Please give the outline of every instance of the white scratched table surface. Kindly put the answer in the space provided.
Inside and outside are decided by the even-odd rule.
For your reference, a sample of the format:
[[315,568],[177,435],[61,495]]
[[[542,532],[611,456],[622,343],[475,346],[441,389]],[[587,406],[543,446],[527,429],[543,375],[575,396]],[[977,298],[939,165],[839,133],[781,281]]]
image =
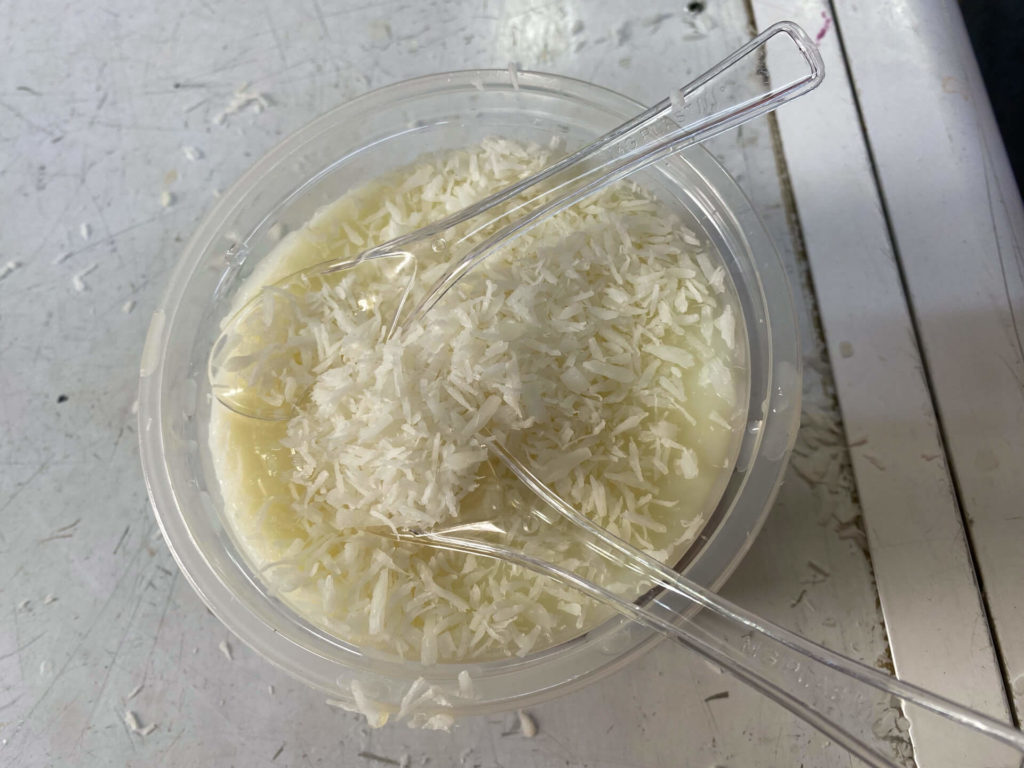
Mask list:
[[[217,194],[279,140],[322,112],[372,88],[428,72],[509,64],[583,78],[653,103],[750,37],[751,29],[779,18],[778,4],[737,0],[621,2],[415,2],[299,0],[287,3],[0,0],[0,197],[5,215],[0,232],[0,652],[0,766],[377,766],[400,763],[491,767],[838,766],[858,764],[799,720],[674,645],[663,644],[622,671],[575,693],[532,708],[540,732],[530,740],[517,732],[514,714],[469,718],[447,733],[413,731],[401,725],[370,731],[359,717],[333,708],[229,636],[182,578],[156,529],[139,468],[134,408],[139,356],[149,319],[179,250]],[[785,163],[800,135],[765,118],[715,141],[711,147],[761,214],[793,281],[805,357],[805,427],[785,483],[757,542],[722,592],[731,599],[854,658],[889,668],[892,658],[866,541],[879,533],[862,522],[827,351],[839,352],[844,314],[821,307],[831,338],[823,338],[796,207],[801,195],[814,196],[813,176],[789,187]],[[827,3],[797,3],[824,47],[837,44]],[[893,712],[878,712],[878,748],[906,754],[909,746]],[[820,91],[819,110],[850,101],[851,84],[841,63]],[[214,123],[243,83],[266,96],[269,106],[259,112],[251,105]],[[844,409],[857,408],[858,387],[838,382]],[[913,405],[935,421],[926,387]],[[991,640],[983,623],[976,645],[991,660]],[[811,259],[818,291],[827,294],[821,263]],[[133,712],[146,735],[127,726],[125,711]],[[901,286],[896,285],[893,306],[906,308]],[[1000,673],[993,668],[994,701],[999,698]],[[230,661],[218,647],[230,643]]]

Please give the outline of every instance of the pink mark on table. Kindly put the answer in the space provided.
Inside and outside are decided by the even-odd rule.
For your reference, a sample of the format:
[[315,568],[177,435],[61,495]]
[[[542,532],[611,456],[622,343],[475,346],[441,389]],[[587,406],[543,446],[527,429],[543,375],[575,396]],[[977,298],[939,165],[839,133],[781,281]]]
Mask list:
[[824,23],[815,36],[815,42],[819,44],[828,32],[832,24],[832,20],[825,11],[822,11],[821,15],[824,20]]

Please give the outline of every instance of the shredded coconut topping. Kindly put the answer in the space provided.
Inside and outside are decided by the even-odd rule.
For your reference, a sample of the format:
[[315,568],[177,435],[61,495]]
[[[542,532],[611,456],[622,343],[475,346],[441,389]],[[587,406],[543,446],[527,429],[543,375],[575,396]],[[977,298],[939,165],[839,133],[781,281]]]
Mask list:
[[[365,527],[425,528],[476,515],[507,522],[517,505],[537,503],[490,454],[482,436],[497,438],[579,511],[657,558],[676,559],[695,536],[719,489],[720,469],[729,466],[745,352],[722,260],[650,194],[628,181],[616,185],[536,227],[476,269],[431,312],[423,325],[386,338],[398,301],[410,278],[414,290],[431,284],[447,262],[417,263],[415,277],[400,263],[355,270],[284,289],[261,321],[275,330],[278,350],[235,362],[241,376],[273,378],[275,397],[299,400],[298,412],[285,424],[247,420],[215,408],[211,436],[223,493],[241,539],[268,582],[306,616],[352,643],[367,644],[425,664],[527,654],[572,636],[608,614],[573,590],[505,563],[393,541],[365,532]],[[284,239],[251,279],[249,292],[324,258],[344,258],[452,212],[550,163],[548,150],[493,138],[474,148],[435,156],[345,196]],[[554,530],[528,534],[509,526],[508,536],[526,538],[564,566],[622,593],[636,587]],[[352,690],[357,707],[377,723],[387,716],[364,692]],[[413,686],[402,708],[409,714],[425,691]],[[473,695],[469,675],[459,679],[461,696]],[[268,360],[288,360],[281,371]]]

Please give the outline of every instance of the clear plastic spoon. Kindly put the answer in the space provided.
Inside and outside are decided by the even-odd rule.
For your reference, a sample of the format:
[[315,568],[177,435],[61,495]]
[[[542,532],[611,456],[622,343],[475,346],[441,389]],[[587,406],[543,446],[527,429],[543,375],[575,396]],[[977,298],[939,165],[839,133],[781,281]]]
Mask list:
[[[288,419],[314,382],[308,373],[314,349],[296,351],[294,344],[285,344],[302,313],[302,303],[315,293],[316,287],[354,269],[372,271],[391,286],[394,311],[391,333],[422,318],[453,286],[491,253],[547,218],[602,189],[666,157],[765,114],[818,86],[824,77],[823,64],[817,48],[802,29],[789,21],[775,24],[669,97],[559,162],[444,219],[370,249],[353,259],[319,263],[265,288],[228,320],[209,358],[209,377],[214,395],[226,407],[245,416],[270,420]],[[446,255],[450,267],[424,290],[417,279],[422,255]],[[773,69],[778,86],[770,84],[763,58],[770,53],[780,66]]]

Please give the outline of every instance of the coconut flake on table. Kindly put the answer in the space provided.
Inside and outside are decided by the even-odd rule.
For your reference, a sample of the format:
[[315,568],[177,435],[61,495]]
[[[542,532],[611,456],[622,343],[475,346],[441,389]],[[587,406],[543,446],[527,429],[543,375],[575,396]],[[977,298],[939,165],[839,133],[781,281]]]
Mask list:
[[144,726],[141,725],[136,714],[130,710],[125,710],[123,717],[124,722],[131,732],[139,735],[145,737],[151,734],[157,727],[157,723],[150,723]]
[[76,292],[80,293],[85,292],[88,288],[88,286],[84,279],[86,277],[98,268],[98,264],[94,263],[72,276],[72,286]]
[[538,732],[537,724],[531,714],[522,709],[518,709],[517,715],[519,723],[520,731],[525,738],[534,738]]
[[244,83],[236,89],[225,108],[214,115],[212,122],[216,125],[222,125],[229,116],[237,114],[250,106],[254,112],[259,113],[270,107],[271,103],[267,96],[262,91],[252,90],[249,83]]
[[0,281],[6,278],[21,266],[21,262],[10,260],[0,267]]
[[138,719],[134,712],[130,710],[126,710],[123,716],[123,720],[131,732],[138,732],[140,725]]

